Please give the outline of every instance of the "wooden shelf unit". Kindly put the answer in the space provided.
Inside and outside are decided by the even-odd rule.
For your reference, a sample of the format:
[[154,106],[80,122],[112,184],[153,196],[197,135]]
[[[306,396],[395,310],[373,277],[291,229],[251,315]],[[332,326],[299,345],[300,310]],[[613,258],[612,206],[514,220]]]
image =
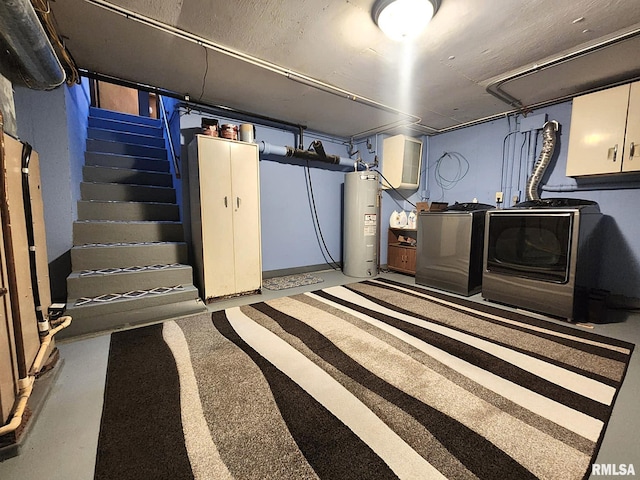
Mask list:
[[[389,228],[388,233],[387,267],[391,270],[412,275],[416,274],[417,238],[417,229],[401,228]],[[408,239],[408,241],[400,241],[403,239]]]

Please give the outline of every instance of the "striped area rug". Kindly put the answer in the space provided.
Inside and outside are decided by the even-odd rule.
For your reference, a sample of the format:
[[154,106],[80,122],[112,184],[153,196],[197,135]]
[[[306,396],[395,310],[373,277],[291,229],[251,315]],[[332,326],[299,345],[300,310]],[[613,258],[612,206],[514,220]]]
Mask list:
[[386,280],[371,280],[112,334],[104,406],[95,474],[95,479],[490,479],[582,479],[588,476],[634,346],[574,328],[476,304]]

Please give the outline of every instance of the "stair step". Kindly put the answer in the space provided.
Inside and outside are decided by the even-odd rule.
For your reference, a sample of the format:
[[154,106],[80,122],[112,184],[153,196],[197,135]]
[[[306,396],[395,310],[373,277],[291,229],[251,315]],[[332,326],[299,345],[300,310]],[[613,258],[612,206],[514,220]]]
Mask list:
[[135,267],[72,272],[67,278],[67,290],[69,298],[94,297],[115,292],[127,292],[135,290],[148,290],[161,287],[170,287],[176,285],[187,285],[193,283],[193,275],[191,266],[180,264],[163,264],[144,267]]
[[143,125],[161,127],[162,123],[160,119],[157,119],[110,110],[94,107],[90,107],[89,114],[92,117],[111,119],[129,123]]
[[151,185],[133,185],[118,183],[107,183],[83,182],[80,184],[81,200],[101,200],[122,201],[145,202],[176,203],[176,193],[174,188],[162,187]]
[[145,135],[129,132],[96,128],[91,127],[87,129],[88,138],[92,139],[113,141],[123,143],[140,145],[158,148],[165,148],[164,138],[160,137]]
[[99,166],[140,170],[166,172],[170,172],[170,165],[168,160],[152,159],[154,158],[132,156],[107,153],[91,152],[85,152],[85,166]]
[[86,220],[73,222],[73,241],[76,246],[95,243],[120,243],[167,242],[184,242],[184,236],[183,223],[166,221],[162,222],[144,221],[116,221]]
[[122,131],[163,138],[162,128],[159,126],[152,126],[133,123],[116,119],[103,118],[90,116],[88,119],[88,128],[99,128],[109,130]]
[[110,268],[124,268],[136,266],[143,266],[169,264],[188,264],[188,254],[186,242],[124,243],[89,244],[71,247],[71,263],[73,271],[109,269]]
[[94,200],[86,201],[82,200],[77,202],[78,220],[99,220],[134,221],[180,221],[180,214],[178,205],[169,203],[141,202],[129,202],[107,201]]
[[158,148],[141,145],[130,144],[113,141],[93,139],[87,138],[86,145],[86,151],[89,152],[112,153],[126,155],[139,156],[164,160],[168,159],[166,148]]
[[120,297],[110,301],[100,302],[90,302],[79,306],[74,298],[67,302],[67,314],[73,317],[71,325],[57,333],[56,338],[70,338],[134,326],[147,323],[153,323],[207,313],[207,309],[203,302],[199,299],[197,290],[192,284],[172,289],[168,291],[148,294],[135,298]]
[[173,179],[171,173],[120,168],[97,166],[85,166],[83,168],[83,180],[86,182],[109,183],[117,183],[139,185],[152,185],[166,187],[173,187]]

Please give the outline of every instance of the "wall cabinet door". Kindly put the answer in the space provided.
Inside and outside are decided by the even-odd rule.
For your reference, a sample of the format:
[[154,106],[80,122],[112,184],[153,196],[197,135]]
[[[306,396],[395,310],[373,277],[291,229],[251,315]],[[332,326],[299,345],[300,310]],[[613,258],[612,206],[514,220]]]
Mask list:
[[630,97],[627,118],[626,137],[623,155],[622,172],[635,172],[640,171],[640,82],[636,82],[630,85]]
[[573,101],[566,175],[571,176],[581,176],[607,174],[640,170],[640,149],[635,147],[640,141],[640,82],[637,82],[577,97]]

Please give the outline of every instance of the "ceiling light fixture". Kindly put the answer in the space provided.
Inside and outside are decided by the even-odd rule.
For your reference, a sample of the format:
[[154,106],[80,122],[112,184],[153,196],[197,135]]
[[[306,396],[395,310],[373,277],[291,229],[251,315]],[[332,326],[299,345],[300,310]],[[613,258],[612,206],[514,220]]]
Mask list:
[[409,40],[417,37],[425,28],[437,10],[439,4],[439,0],[378,0],[374,5],[372,13],[373,19],[380,29],[390,38],[397,41]]

